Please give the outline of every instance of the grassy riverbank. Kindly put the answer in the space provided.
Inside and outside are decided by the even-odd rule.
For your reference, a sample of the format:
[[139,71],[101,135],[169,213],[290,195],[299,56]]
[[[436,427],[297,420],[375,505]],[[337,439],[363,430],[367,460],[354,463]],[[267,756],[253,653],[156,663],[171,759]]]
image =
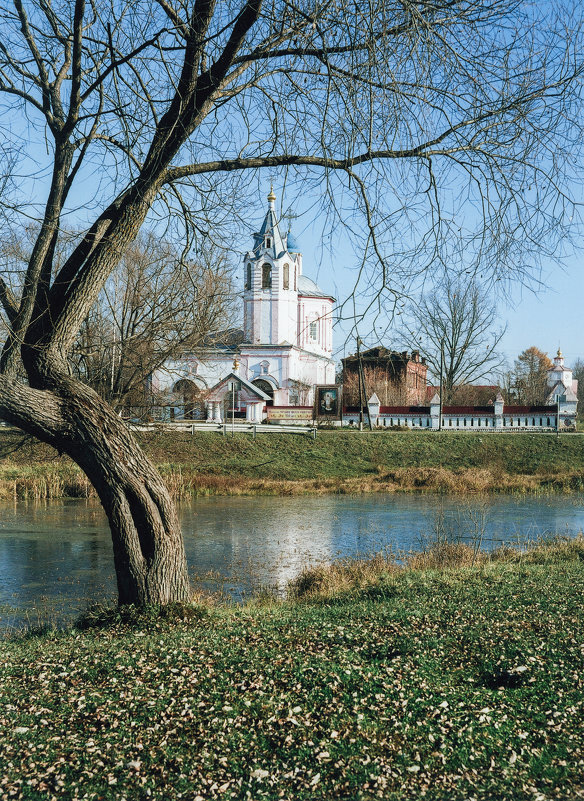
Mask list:
[[[161,471],[176,498],[205,494],[295,494],[332,492],[355,493],[363,492],[427,490],[441,492],[514,492],[548,490],[570,491],[584,489],[584,442],[580,436],[566,435],[560,437],[540,434],[486,435],[445,432],[320,432],[315,441],[305,436],[263,434],[254,439],[248,435],[223,436],[213,433],[145,433],[138,435],[142,445]],[[55,450],[11,430],[0,431],[0,498],[27,498],[86,497],[92,490],[82,473],[67,457],[59,455]]]
[[404,571],[378,560],[306,574],[296,586],[301,598],[242,607],[187,607],[163,618],[154,612],[124,621],[114,615],[106,627],[3,642],[0,660],[0,798],[187,799],[400,799],[534,801],[584,798],[584,673],[583,644],[584,544],[582,540],[535,550],[523,556],[506,552],[494,560],[462,548],[425,554]]

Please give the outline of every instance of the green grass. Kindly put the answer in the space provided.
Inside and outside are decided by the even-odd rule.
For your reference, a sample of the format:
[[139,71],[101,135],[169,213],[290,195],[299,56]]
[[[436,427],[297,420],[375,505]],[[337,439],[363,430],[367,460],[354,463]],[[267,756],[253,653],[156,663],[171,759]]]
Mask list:
[[574,799],[584,795],[583,546],[577,545],[447,570],[380,570],[358,589],[332,590],[317,598],[233,609],[200,607],[161,618],[154,611],[128,619],[113,614],[105,628],[24,638],[3,643],[0,665],[0,798],[170,799],[462,799]]
[[248,476],[263,478],[278,476],[287,479],[321,477],[356,477],[377,472],[378,468],[441,467],[449,469],[497,468],[508,473],[536,474],[540,472],[584,471],[584,446],[580,437],[532,434],[498,435],[463,434],[447,432],[336,432],[322,431],[314,442],[310,438],[288,435],[264,435],[253,440],[249,435],[237,435],[233,438],[207,433],[197,433],[193,438],[189,435],[141,434],[141,442],[157,463],[194,463],[203,471],[231,474],[235,469]]
[[[495,435],[446,432],[387,432],[323,431],[316,439],[295,435],[261,434],[256,439],[244,434],[224,437],[215,433],[144,433],[139,435],[144,449],[160,469],[176,497],[196,494],[267,493],[335,491],[350,492],[428,489],[439,491],[515,491],[547,489],[576,490],[584,488],[584,442],[580,436],[564,435],[559,439],[553,435],[531,434]],[[2,431],[0,435],[0,493],[6,497],[33,497],[85,496],[90,490],[89,484],[67,457],[60,456],[52,449],[12,431]]]

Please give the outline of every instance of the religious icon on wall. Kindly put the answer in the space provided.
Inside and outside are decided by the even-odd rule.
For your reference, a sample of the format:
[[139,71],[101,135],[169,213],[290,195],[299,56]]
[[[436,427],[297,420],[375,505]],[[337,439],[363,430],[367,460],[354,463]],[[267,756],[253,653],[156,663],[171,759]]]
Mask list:
[[341,417],[341,409],[340,398],[341,394],[339,385],[321,385],[316,387],[316,416],[322,418],[339,420]]

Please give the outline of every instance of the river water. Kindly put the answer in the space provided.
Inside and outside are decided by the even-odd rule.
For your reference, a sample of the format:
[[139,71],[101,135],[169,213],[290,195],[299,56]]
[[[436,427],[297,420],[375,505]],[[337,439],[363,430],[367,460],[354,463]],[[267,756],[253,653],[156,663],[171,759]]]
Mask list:
[[[584,495],[574,495],[468,498],[404,494],[352,496],[328,496],[225,498],[198,499],[180,507],[188,561],[195,586],[222,592],[238,601],[264,585],[281,590],[304,567],[347,556],[366,555],[389,550],[399,553],[420,549],[438,538],[476,542],[479,538],[484,549],[496,548],[503,542],[516,545],[554,534],[573,536],[584,529]],[[22,503],[0,507],[0,629],[71,620],[91,603],[115,600],[115,581],[109,532],[101,507],[94,501],[68,500],[42,504]]]

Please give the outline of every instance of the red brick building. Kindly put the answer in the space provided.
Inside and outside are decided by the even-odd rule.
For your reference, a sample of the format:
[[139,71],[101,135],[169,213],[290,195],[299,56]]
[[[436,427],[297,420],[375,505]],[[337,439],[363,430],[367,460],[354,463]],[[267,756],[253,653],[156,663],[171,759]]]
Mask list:
[[[426,401],[427,367],[425,359],[421,357],[418,351],[406,352],[396,352],[381,346],[362,351],[361,356],[367,398],[375,392],[383,406],[396,404],[411,405],[423,405]],[[359,403],[358,384],[358,375],[359,365],[358,358],[355,353],[342,360],[343,370],[343,391],[344,403],[350,405]]]

